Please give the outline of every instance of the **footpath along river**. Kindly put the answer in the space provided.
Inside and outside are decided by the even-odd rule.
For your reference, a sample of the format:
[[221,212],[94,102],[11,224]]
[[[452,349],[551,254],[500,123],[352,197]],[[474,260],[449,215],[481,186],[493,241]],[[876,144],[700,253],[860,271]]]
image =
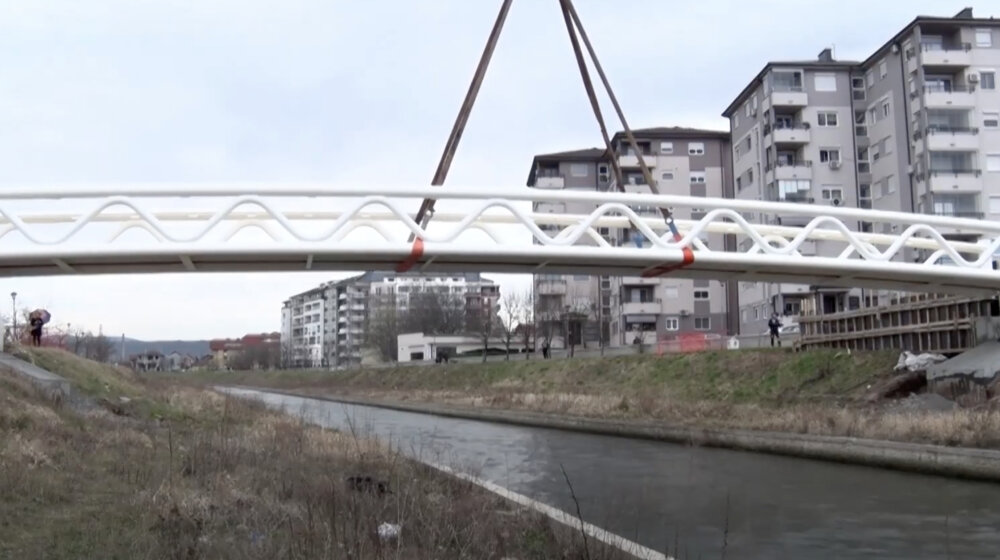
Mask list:
[[682,558],[723,558],[729,559],[915,559],[919,558],[1000,559],[1000,485],[763,454],[685,446],[658,442],[448,418],[241,389],[221,389],[236,395],[254,398],[323,426],[386,440],[421,460],[451,466],[567,512],[576,510],[561,468],[566,470],[586,521],[657,551],[673,550],[678,542]]

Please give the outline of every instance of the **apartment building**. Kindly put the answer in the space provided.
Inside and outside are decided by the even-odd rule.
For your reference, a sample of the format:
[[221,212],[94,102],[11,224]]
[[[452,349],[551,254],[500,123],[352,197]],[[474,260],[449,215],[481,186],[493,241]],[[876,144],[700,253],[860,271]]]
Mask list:
[[[814,61],[769,62],[722,113],[730,122],[736,198],[838,205],[961,217],[1000,218],[1000,96],[996,88],[996,70],[1000,65],[1000,21],[974,18],[970,7],[950,18],[917,17],[864,61],[839,61],[825,48]],[[812,299],[815,308],[824,312],[846,311],[877,303],[891,296],[886,293],[789,284],[739,283],[740,333],[762,332],[772,311],[794,318],[799,312],[804,298]],[[750,216],[754,222],[800,225],[794,216]],[[815,255],[830,255],[834,248],[820,241],[803,249]],[[847,224],[863,231],[873,231],[873,223]],[[955,239],[975,240],[957,230],[949,235]],[[900,257],[908,260],[918,256],[906,252]],[[893,233],[885,228],[876,233]]]
[[486,307],[494,309],[499,300],[499,286],[476,273],[454,274],[402,274],[378,271],[373,271],[339,281],[331,281],[291,297],[282,304],[282,351],[285,364],[294,367],[324,367],[339,368],[360,365],[367,347],[366,332],[370,315],[381,308],[391,306],[402,312],[407,311],[412,293],[429,291],[461,298],[469,315]]
[[[577,343],[597,342],[602,331],[606,345],[614,346],[633,343],[637,337],[647,344],[691,333],[731,334],[737,328],[727,311],[735,302],[735,291],[717,280],[688,280],[671,278],[601,277],[538,274],[534,278],[539,335],[553,339],[556,346],[564,342],[566,330]],[[674,127],[633,130],[638,149],[652,171],[659,193],[709,197],[732,196],[728,134],[724,132]],[[622,168],[625,192],[651,193],[640,171],[637,156],[622,132],[612,138],[614,154],[598,148],[539,155],[533,159],[527,183],[529,187],[544,189],[617,190],[609,159],[615,157]],[[571,205],[540,203],[535,205],[535,212],[590,213],[595,207],[584,204]],[[649,239],[631,240],[629,230],[599,232],[612,244],[650,244]],[[674,210],[678,219],[699,219],[704,216],[704,209],[678,209]],[[710,235],[703,239],[710,248],[727,249],[722,235]],[[659,217],[659,209],[638,207],[632,208],[641,215]]]
[[[834,60],[830,49],[824,49],[815,60],[768,62],[722,114],[730,120],[735,195],[737,199],[853,206],[858,205],[858,181],[855,164],[854,77],[858,63]],[[776,311],[788,317],[799,315],[803,299],[822,291],[825,297],[842,306],[860,305],[859,294],[849,295],[849,290],[783,283],[740,283],[738,292],[740,333],[763,332],[772,312]],[[805,225],[809,219],[793,215],[774,215],[747,213],[743,216],[752,223]],[[834,256],[836,245],[814,241],[801,249],[804,254]],[[742,239],[738,250],[747,250],[751,241]]]

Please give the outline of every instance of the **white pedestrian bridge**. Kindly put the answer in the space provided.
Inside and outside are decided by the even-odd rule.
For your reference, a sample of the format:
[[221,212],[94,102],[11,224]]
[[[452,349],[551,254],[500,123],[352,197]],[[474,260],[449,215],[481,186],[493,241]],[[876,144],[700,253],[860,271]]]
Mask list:
[[[461,271],[592,274],[771,281],[827,286],[860,287],[961,294],[990,294],[1000,289],[1000,274],[992,265],[1000,244],[1000,224],[983,220],[803,204],[628,193],[477,187],[357,188],[293,184],[226,184],[218,185],[138,185],[6,188],[0,194],[0,274],[8,276],[125,273],[363,270]],[[408,212],[423,198],[437,199],[439,210],[425,228],[416,223]],[[642,246],[608,242],[608,232],[631,228],[642,234]],[[662,207],[674,212],[677,236],[657,210]],[[862,222],[871,224],[871,233],[859,233]],[[566,208],[584,208],[592,211],[559,213]]]

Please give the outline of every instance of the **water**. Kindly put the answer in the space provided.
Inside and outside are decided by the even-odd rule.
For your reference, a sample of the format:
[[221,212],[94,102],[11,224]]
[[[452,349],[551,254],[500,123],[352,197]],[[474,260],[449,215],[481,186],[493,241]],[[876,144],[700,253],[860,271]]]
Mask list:
[[721,558],[726,540],[725,559],[885,558],[890,559],[940,558],[1000,559],[1000,485],[935,477],[803,459],[518,426],[433,416],[228,388],[234,394],[256,397],[323,426],[386,438],[418,458],[457,467],[558,508],[576,512],[562,469],[566,472],[579,501],[585,520],[658,551],[674,550],[677,542],[683,558]]

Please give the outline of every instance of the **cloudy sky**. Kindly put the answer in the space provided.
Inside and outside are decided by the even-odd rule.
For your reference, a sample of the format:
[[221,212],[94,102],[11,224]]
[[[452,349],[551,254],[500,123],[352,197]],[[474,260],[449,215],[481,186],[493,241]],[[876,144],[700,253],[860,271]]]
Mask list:
[[[333,185],[428,185],[500,2],[496,0],[85,0],[0,0],[0,188],[46,184],[152,182],[321,182]],[[943,0],[906,2],[766,0],[758,2],[647,0],[576,0],[577,8],[633,126],[692,126],[726,129],[720,112],[767,60],[813,58],[823,47],[834,46],[839,59],[863,58],[918,14],[951,16],[970,2]],[[523,188],[532,154],[599,145],[600,138],[580,82],[556,0],[516,1],[447,182],[472,189],[484,185]],[[291,272],[287,274],[109,276],[0,279],[0,294],[18,291],[18,306],[48,307],[55,321],[141,338],[211,338],[278,329],[282,299],[337,275]],[[527,285],[524,277],[495,275],[507,288]]]

